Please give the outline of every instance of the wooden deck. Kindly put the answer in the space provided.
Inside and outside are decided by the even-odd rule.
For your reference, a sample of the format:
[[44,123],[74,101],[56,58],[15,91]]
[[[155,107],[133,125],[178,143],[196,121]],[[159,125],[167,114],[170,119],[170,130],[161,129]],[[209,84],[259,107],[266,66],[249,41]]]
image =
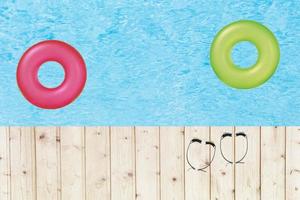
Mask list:
[[[96,200],[129,200],[138,199],[143,200],[229,200],[253,200],[257,199],[270,200],[300,200],[300,127],[33,127],[1,127],[0,132],[0,200],[29,200],[33,199],[50,200],[62,199],[69,200],[85,199]],[[186,161],[186,150],[189,143],[192,138],[199,138],[205,141],[213,141],[216,145],[216,155],[211,165],[205,172],[192,170]],[[245,132],[249,140],[249,149],[243,163],[231,164],[226,162],[220,152],[220,138],[224,132]],[[224,139],[223,151],[229,160],[238,160],[245,149],[245,141],[241,138],[236,136]],[[212,157],[212,148],[208,149],[195,145],[190,159],[195,163],[201,161],[206,162]]]

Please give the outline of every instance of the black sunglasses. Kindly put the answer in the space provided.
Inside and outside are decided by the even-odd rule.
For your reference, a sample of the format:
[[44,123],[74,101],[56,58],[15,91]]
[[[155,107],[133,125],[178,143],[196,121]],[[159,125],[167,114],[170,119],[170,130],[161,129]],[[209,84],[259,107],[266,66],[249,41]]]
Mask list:
[[[215,156],[216,149],[216,145],[212,142],[211,141],[207,141],[206,140],[205,145],[208,145],[214,149],[213,152],[212,156],[210,160],[210,161],[205,163],[204,167],[198,168],[197,168],[192,164],[190,160],[189,155],[190,148],[192,144],[202,144],[202,140],[197,138],[193,138],[190,142],[187,148],[186,155],[187,162],[192,169],[194,170],[201,171],[205,172],[205,169],[209,167],[213,161]],[[239,132],[234,135],[237,137],[244,137],[246,141],[246,149],[244,155],[237,161],[235,161],[235,164],[241,163],[245,163],[243,162],[242,162],[246,156],[248,152],[248,139],[247,135],[243,132]],[[222,148],[222,142],[224,138],[228,137],[232,137],[233,134],[231,133],[227,133],[227,132],[223,134],[220,139],[220,150],[221,154],[225,161],[231,164],[233,164],[233,161],[229,160],[224,154]]]

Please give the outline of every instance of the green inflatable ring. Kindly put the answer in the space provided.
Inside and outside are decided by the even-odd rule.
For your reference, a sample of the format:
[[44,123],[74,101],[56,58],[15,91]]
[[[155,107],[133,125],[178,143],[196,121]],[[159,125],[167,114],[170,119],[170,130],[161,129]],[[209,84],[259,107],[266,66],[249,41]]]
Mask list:
[[[219,78],[220,79],[231,87],[242,89],[247,89],[256,87],[267,81],[274,73],[279,63],[280,53],[279,45],[273,33],[266,27],[254,21],[242,20],[230,24],[225,27],[218,33],[213,42],[211,47],[210,56],[211,64],[214,71]],[[231,52],[235,44],[242,41],[247,41],[253,43],[256,47],[258,51],[258,58],[255,64],[248,68],[241,68],[233,63],[231,56]]]

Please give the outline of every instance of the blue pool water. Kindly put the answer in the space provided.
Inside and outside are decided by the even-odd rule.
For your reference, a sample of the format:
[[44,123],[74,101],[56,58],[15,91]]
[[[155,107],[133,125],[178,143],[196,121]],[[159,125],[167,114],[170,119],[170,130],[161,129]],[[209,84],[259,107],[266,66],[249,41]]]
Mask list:
[[[0,7],[0,125],[234,125],[300,125],[300,1],[296,0],[232,1],[170,0],[95,0],[61,1],[2,0]],[[15,75],[18,60],[28,47],[44,39],[56,39],[68,42],[79,50],[86,61],[88,72],[88,79],[84,92],[74,103],[62,109],[54,110],[44,110],[33,106],[23,98],[17,87]],[[209,60],[210,45],[216,33],[227,24],[240,19],[248,19],[255,20],[265,25],[274,32],[280,44],[281,52],[281,60],[277,71],[269,81],[260,87],[249,90],[237,90],[224,85],[216,76],[212,70]],[[245,67],[255,62],[256,55],[254,47],[248,44],[241,44],[236,47],[232,55],[237,64]],[[58,85],[63,77],[63,71],[52,63],[43,67],[39,74],[41,81],[46,85]]]

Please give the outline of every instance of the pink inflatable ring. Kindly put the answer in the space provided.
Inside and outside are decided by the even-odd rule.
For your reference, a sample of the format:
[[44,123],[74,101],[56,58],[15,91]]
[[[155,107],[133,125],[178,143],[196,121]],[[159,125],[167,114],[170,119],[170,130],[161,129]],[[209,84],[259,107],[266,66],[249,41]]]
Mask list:
[[[85,64],[83,58],[77,50],[71,46],[63,42],[54,40],[49,40],[38,43],[27,50],[19,61],[17,72],[17,82],[20,89],[25,98],[34,105],[35,105],[41,108],[50,109],[55,109],[63,107],[74,101],[81,93],[85,85],[87,73]],[[55,88],[47,88],[40,83],[38,79],[38,71],[42,64],[50,61],[54,61],[60,63],[64,69],[65,77],[63,83]]]

